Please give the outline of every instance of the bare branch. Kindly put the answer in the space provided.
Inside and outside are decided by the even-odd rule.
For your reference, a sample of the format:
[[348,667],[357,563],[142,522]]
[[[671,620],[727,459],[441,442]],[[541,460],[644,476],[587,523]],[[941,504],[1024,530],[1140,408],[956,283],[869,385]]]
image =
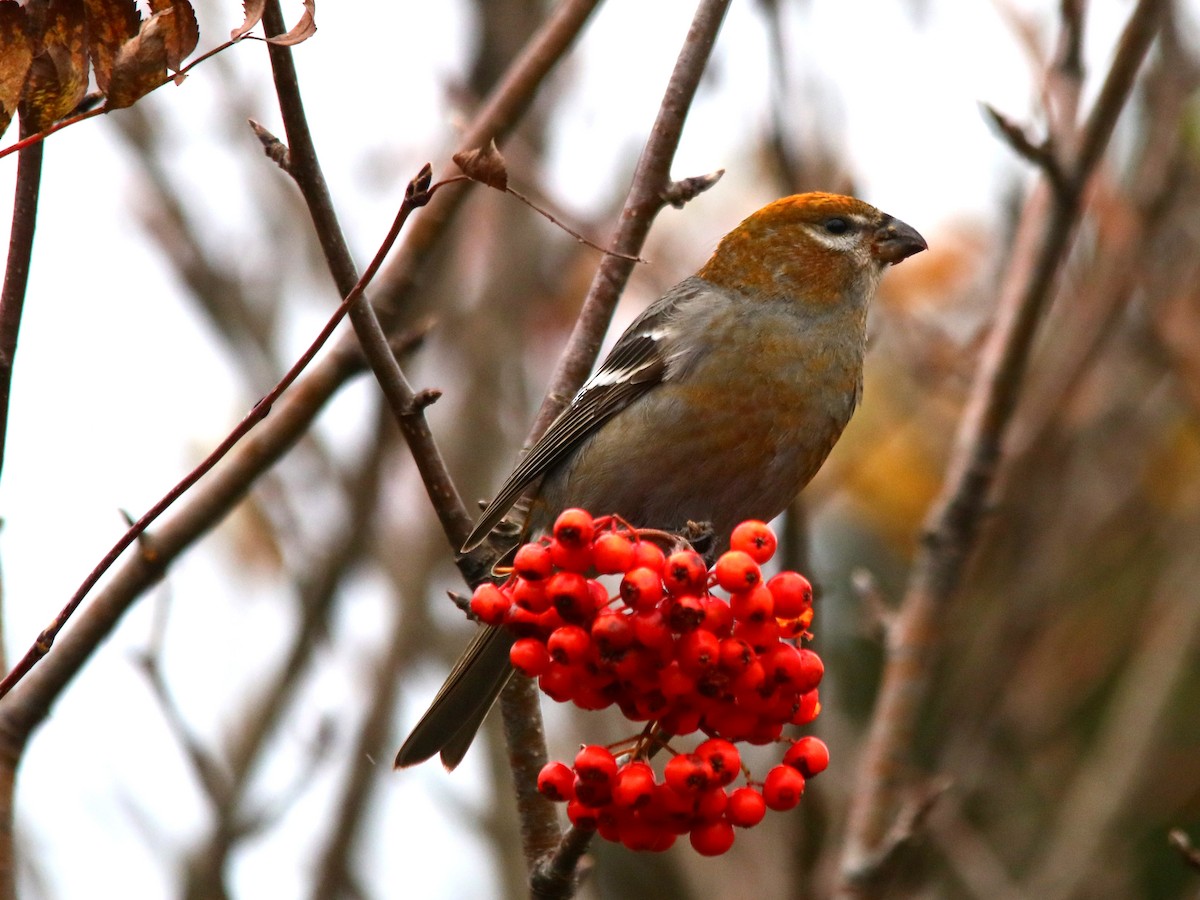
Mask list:
[[899,614],[888,633],[886,662],[881,689],[861,763],[858,790],[852,802],[841,865],[842,891],[855,896],[869,894],[880,875],[877,852],[890,830],[905,761],[912,748],[917,721],[925,703],[940,643],[939,623],[960,584],[967,561],[976,544],[1004,440],[1016,408],[1038,325],[1053,296],[1057,277],[1070,248],[1082,211],[1082,192],[1102,152],[1162,18],[1165,0],[1141,0],[1132,12],[1100,96],[1077,140],[1062,142],[1081,149],[1064,167],[1068,177],[1058,185],[1046,173],[1027,201],[998,299],[998,320],[987,340],[941,493],[927,517],[922,541]]
[[[611,248],[621,255],[608,254],[601,261],[527,440],[530,444],[540,436],[582,384],[594,364],[607,326],[633,266],[629,258],[638,256],[654,218],[666,203],[665,196],[671,184],[670,167],[689,110],[730,0],[701,0],[669,81],[650,135],[639,161]],[[513,677],[502,692],[500,702],[510,753],[527,863],[532,868],[559,843],[559,830],[553,807],[536,791],[537,774],[548,761],[535,682],[523,677]]]

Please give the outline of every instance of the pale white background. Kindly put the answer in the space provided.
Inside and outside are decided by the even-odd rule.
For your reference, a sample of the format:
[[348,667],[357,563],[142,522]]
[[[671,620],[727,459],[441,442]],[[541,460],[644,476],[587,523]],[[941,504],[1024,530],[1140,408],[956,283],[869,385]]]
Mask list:
[[[222,353],[132,215],[145,197],[110,123],[101,119],[62,132],[48,141],[37,240],[17,362],[0,504],[6,647],[19,654],[123,529],[118,508],[140,514],[239,418],[254,398],[228,376]],[[1023,120],[1034,106],[1025,60],[992,4],[942,0],[920,4],[817,0],[787,14],[797,71],[813,71],[841,97],[845,153],[867,200],[910,222],[930,237],[995,209],[1002,189],[1022,172],[985,127],[977,103],[987,101]],[[167,862],[200,831],[203,800],[129,654],[146,642],[152,605],[147,597],[84,671],[35,738],[20,773],[17,812],[21,844],[52,897],[162,897],[177,881]],[[442,90],[469,58],[471,20],[460,4],[399,2],[364,5],[326,2],[318,8],[318,35],[296,50],[308,114],[341,217],[359,261],[366,261],[388,224],[405,182],[426,159],[440,164],[454,138],[454,117]],[[602,200],[624,150],[643,140],[692,12],[689,3],[611,0],[599,11],[558,82],[566,92],[545,186],[559,210],[584,214]],[[225,567],[226,556],[203,544],[174,567],[164,587],[173,605],[167,652],[169,678],[197,731],[212,734],[243,686],[285,640],[269,586]],[[287,273],[289,259],[259,259],[262,224],[247,215],[245,173],[281,178],[270,165],[240,165],[260,153],[248,133],[231,135],[216,125],[227,81],[216,77],[215,65],[228,66],[267,127],[278,129],[263,46],[246,42],[149,100],[155,113],[179,123],[176,166],[194,188],[214,238],[241,264]],[[745,139],[767,116],[766,34],[754,3],[734,3],[676,159],[676,176],[729,168],[726,181],[682,213],[667,212],[660,228],[686,217],[707,242],[691,261],[654,260],[674,278],[684,275],[731,225],[766,199],[741,190],[748,161]],[[452,779],[433,766],[385,779],[387,797],[373,831],[381,864],[371,887],[381,896],[480,897],[482,852],[464,854],[462,837],[450,842],[455,804],[467,804],[480,771],[470,759]],[[238,859],[235,882],[241,896],[301,897],[309,873],[294,862],[315,836],[334,781],[319,772],[278,831]],[[347,641],[328,656],[299,716],[285,727],[282,741],[306,741],[315,722],[358,688],[359,656],[388,601],[377,585],[364,583],[348,606]],[[1094,3],[1087,57],[1102,65],[1128,3]],[[332,442],[353,439],[363,403],[352,390],[321,421]],[[203,50],[240,21],[240,5],[230,0],[200,8]],[[15,156],[0,161],[0,221],[9,221]],[[317,317],[305,313],[295,324],[296,351],[317,330]],[[262,786],[286,785],[293,772],[271,771]],[[1057,3],[1014,3],[1051,14]]]

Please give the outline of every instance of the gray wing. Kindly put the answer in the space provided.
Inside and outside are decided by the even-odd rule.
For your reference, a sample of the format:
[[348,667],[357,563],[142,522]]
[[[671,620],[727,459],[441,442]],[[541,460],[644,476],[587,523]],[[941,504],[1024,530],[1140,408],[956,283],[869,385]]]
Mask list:
[[483,513],[462,548],[465,553],[479,545],[529,487],[548,471],[569,456],[575,447],[604,423],[664,379],[671,356],[671,342],[666,328],[678,306],[701,291],[701,285],[688,278],[674,287],[648,308],[627,328],[596,372],[514,469]]

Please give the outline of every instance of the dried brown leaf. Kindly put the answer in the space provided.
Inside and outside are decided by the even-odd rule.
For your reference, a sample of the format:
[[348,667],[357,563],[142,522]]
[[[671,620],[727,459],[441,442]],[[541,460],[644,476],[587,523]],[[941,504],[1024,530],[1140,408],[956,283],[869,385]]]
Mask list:
[[245,13],[244,20],[241,26],[231,31],[231,40],[237,40],[250,32],[261,19],[263,15],[265,6],[265,0],[244,0],[243,5]]
[[25,11],[13,0],[0,0],[0,135],[6,130],[14,115],[24,87],[33,56],[33,44]]
[[113,62],[125,42],[137,35],[141,22],[134,0],[84,0],[89,51],[98,89],[107,94]]
[[507,190],[507,172],[504,159],[493,139],[486,147],[457,153],[453,156],[453,160],[466,175],[473,180],[502,191]]
[[22,115],[27,117],[30,126],[37,130],[43,129],[72,111],[85,96],[88,82],[88,62],[84,6],[82,0],[50,0],[43,12],[40,50],[32,59],[21,105]]
[[315,23],[315,0],[303,0],[305,11],[301,18],[294,27],[285,34],[266,39],[268,42],[279,46],[292,46],[300,43],[312,36],[317,30]]
[[174,11],[168,10],[155,14],[143,23],[137,35],[125,43],[114,60],[107,99],[107,107],[115,109],[129,106],[162,83],[165,76],[167,54],[166,37]]
[[165,22],[165,29],[164,33],[167,51],[167,66],[172,70],[178,72],[184,59],[192,53],[198,43],[199,35],[198,25],[194,11],[188,0],[150,0],[151,11],[155,13],[173,11],[173,16]]

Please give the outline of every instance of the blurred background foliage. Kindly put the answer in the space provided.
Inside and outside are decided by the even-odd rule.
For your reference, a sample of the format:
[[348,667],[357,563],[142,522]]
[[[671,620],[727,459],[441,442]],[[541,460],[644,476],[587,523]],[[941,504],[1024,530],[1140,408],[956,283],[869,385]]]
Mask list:
[[[1038,344],[979,551],[944,629],[945,648],[913,775],[945,786],[888,895],[997,898],[1197,897],[1200,878],[1166,842],[1175,826],[1200,841],[1200,43],[1198,9],[1178,1],[1091,190],[1089,211]],[[155,626],[131,636],[175,750],[190,775],[188,799],[135,794],[124,799],[156,873],[172,895],[200,898],[261,895],[270,872],[288,871],[276,896],[522,896],[524,878],[497,722],[454,780],[434,767],[393,774],[389,758],[469,633],[444,592],[459,587],[449,553],[393,424],[361,373],[304,442],[259,484],[204,549],[206,564],[230,570],[264,613],[236,600],[209,612],[208,640],[218,640],[219,695],[189,706],[206,679],[195,648],[179,655],[196,612],[181,616],[178,575],[151,599]],[[881,665],[880,636],[935,496],[995,303],[995,289],[1029,173],[1011,163],[988,209],[953,211],[931,227],[894,208],[924,231],[932,248],[887,276],[873,315],[864,404],[826,467],[781,525],[791,557],[820,585],[816,645],[829,667],[816,731],[832,745],[834,766],[811,786],[800,811],[742,835],[729,858],[700,861],[686,847],[649,857],[597,845],[583,897],[826,897],[832,892],[841,830]],[[242,405],[267,389],[335,301],[297,192],[256,158],[242,123],[271,114],[269,88],[224,56],[190,77],[220,85],[205,140],[242,145],[219,180],[188,147],[197,125],[181,122],[161,95],[87,128],[114,129],[137,170],[128,208],[164,270],[193,305],[196,328],[213,340]],[[512,464],[597,261],[596,254],[505,197],[475,189],[391,324],[428,334],[406,361],[415,384],[445,391],[429,418],[464,497],[486,498]],[[837,72],[811,72],[796,44],[824,1],[736,3],[704,93],[748,61],[728,32],[753,26],[766,34],[770,90],[757,129],[741,133],[723,185],[683,212],[663,215],[619,311],[615,330],[705,257],[717,237],[761,199],[811,189],[862,190],[848,141]],[[550,5],[540,0],[467,0],[457,5],[458,63],[420,130],[364,140],[355,177],[394,199],[425,158],[444,159],[459,123],[489,90]],[[543,177],[562,148],[584,62],[568,59],[504,149],[513,178],[601,241],[620,206],[639,146],[605,146],[615,176],[577,203]],[[1025,45],[1036,94],[1057,5],[996,1],[1012,28],[991,38]],[[29,896],[69,895],[52,862],[53,827],[43,823],[22,844]],[[352,70],[301,72],[373,94],[378,116],[406,102],[404,83],[354,85]],[[569,710],[548,710],[552,750],[568,753],[590,727]],[[952,28],[946,4],[893,1],[918,31]],[[197,4],[203,21],[234,24],[236,3]],[[106,894],[137,874],[98,866]],[[357,38],[370,54],[390,53],[361,21]],[[374,230],[351,226],[360,259],[371,251]],[[78,825],[102,848],[107,825]],[[317,44],[335,36],[319,8]],[[894,132],[879,139],[918,143],[929,136]],[[660,42],[668,66],[682,32]],[[620,66],[620,46],[607,45],[605,65]],[[23,793],[21,811],[46,802]],[[30,752],[64,752],[50,740]],[[386,270],[374,298],[386,302]]]

